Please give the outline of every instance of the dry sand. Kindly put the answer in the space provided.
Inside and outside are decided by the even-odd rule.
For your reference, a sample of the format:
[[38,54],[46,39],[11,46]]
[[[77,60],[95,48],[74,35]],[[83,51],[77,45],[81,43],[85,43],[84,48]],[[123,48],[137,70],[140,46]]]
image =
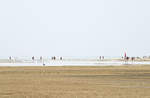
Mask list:
[[146,65],[148,66],[131,66],[99,67],[48,67],[0,67],[0,98],[150,98],[150,66]]

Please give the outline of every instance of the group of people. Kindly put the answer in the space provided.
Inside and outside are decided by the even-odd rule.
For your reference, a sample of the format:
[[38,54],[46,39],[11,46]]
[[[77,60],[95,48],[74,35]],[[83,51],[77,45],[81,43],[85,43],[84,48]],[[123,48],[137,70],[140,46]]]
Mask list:
[[[54,56],[50,59],[52,60],[56,60],[56,57]],[[62,60],[62,57],[59,57],[59,60]]]
[[122,56],[123,59],[129,61],[127,60],[131,60],[133,61],[137,58],[133,57],[125,57],[123,58]]
[[104,59],[104,56],[100,56],[99,58],[100,60]]
[[[124,59],[126,61],[131,60],[133,61],[137,58],[135,57],[128,57],[126,54],[125,52],[124,57],[121,58]],[[53,56],[52,58],[51,56],[51,60],[57,60],[55,59],[62,60],[64,59],[62,57],[56,58],[56,56]],[[104,60],[106,58],[103,56],[99,56],[100,61],[101,60]],[[34,55],[33,57],[32,55],[32,61],[36,60],[35,59]],[[40,58],[41,62],[43,59],[43,57],[41,55]],[[10,55],[9,60],[12,61],[12,57]]]
[[126,61],[130,60],[134,61],[135,59],[135,57],[128,57],[125,51],[124,57],[121,57]]
[[[56,60],[56,57],[54,56],[50,59],[52,60]],[[32,58],[33,62],[35,59],[35,57],[33,55]],[[40,60],[43,60],[43,58],[44,57],[40,56]],[[60,57],[59,60],[62,60],[64,58]]]

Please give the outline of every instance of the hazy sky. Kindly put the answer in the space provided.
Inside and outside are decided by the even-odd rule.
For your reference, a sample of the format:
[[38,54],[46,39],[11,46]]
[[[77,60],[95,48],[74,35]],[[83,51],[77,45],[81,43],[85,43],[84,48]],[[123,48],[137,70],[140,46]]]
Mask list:
[[7,56],[11,55],[16,56],[30,56],[34,55],[38,56],[42,55],[47,56],[57,55],[58,56],[97,56],[101,55],[114,56],[120,56],[126,51],[128,55],[132,56],[133,55],[135,56],[150,55],[150,5],[150,0],[0,0],[0,56]]

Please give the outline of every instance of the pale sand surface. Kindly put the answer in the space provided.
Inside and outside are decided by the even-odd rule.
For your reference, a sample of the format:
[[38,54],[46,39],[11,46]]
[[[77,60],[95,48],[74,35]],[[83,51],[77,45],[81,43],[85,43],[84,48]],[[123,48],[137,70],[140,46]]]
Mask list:
[[146,65],[147,66],[110,66],[101,67],[103,66],[95,67],[86,66],[82,67],[67,67],[69,66],[61,67],[8,67],[0,67],[0,98],[150,98],[150,66]]

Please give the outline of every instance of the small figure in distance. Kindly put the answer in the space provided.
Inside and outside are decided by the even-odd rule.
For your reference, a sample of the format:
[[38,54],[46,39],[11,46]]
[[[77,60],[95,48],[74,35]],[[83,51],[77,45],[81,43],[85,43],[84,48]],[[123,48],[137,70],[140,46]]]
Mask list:
[[12,59],[10,55],[9,60],[11,60]]
[[60,57],[60,60],[62,60],[62,57]]
[[56,60],[56,57],[54,55],[53,59]]
[[34,59],[34,55],[32,58],[33,62],[35,58]]
[[55,60],[57,58],[54,56],[50,59]]
[[131,57],[126,57],[127,62],[130,58]]
[[135,57],[132,57],[131,60],[134,61],[135,59]]
[[12,59],[10,55],[9,60],[11,64]]
[[42,56],[40,56],[40,60],[42,61]]
[[101,57],[104,59],[104,56]]
[[102,57],[100,55],[99,59],[101,60]]

